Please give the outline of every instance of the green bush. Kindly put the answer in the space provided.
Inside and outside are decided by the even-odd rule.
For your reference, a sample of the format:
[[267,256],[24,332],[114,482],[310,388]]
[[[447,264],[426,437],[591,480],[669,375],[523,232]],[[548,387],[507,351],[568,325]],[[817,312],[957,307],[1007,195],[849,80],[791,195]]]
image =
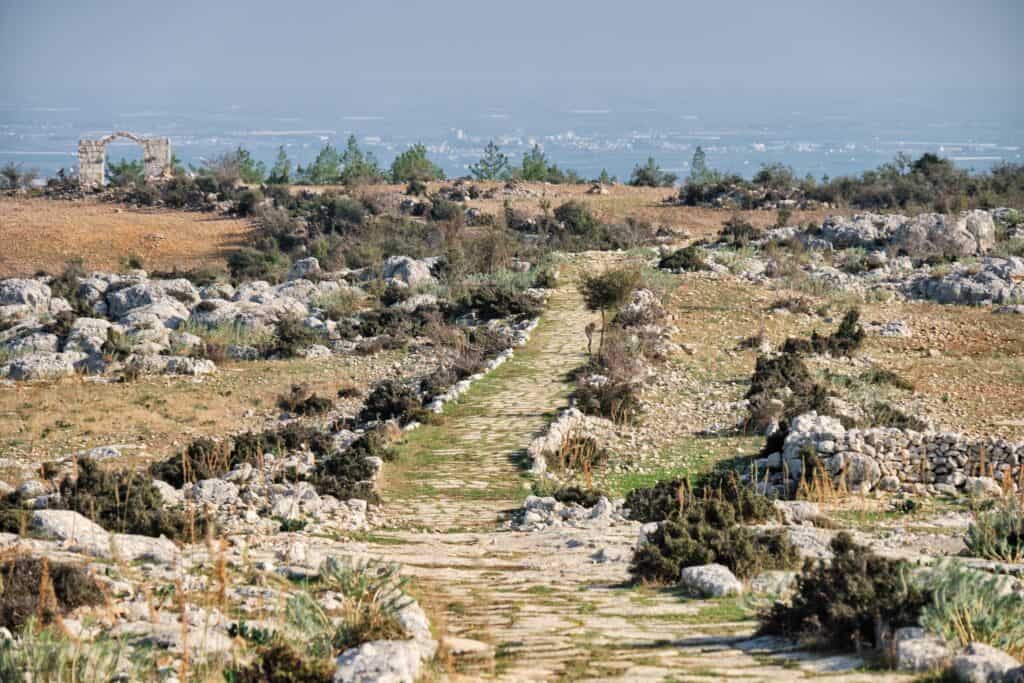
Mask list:
[[848,533],[842,531],[830,542],[833,558],[830,562],[807,560],[797,581],[797,590],[790,604],[778,603],[760,616],[762,633],[801,639],[805,644],[843,651],[859,651],[863,646],[878,649],[891,639],[892,633],[898,628],[917,625],[923,608],[929,601],[930,595],[911,581],[907,563],[880,557],[854,542]]
[[679,177],[675,174],[671,173],[662,170],[653,157],[649,157],[644,165],[636,165],[632,172],[629,184],[633,186],[660,187],[671,187]]
[[756,532],[742,525],[743,519],[737,515],[737,509],[726,500],[711,500],[688,502],[679,514],[660,523],[658,529],[639,546],[632,559],[629,570],[634,580],[661,583],[677,583],[682,568],[713,563],[725,565],[739,578],[749,578],[764,570],[789,568],[796,563],[798,555],[784,531]]
[[423,409],[421,399],[417,392],[412,388],[394,380],[384,380],[375,385],[368,395],[364,406],[359,415],[359,420],[363,422],[376,420],[381,421],[396,419],[402,424],[406,424],[415,420],[422,416]]
[[554,210],[554,215],[557,220],[564,223],[569,232],[576,235],[587,235],[592,233],[598,225],[598,221],[592,214],[588,206],[579,200],[571,200],[561,205]]
[[[814,410],[821,412],[826,408],[828,395],[825,389],[814,381],[805,363],[797,354],[785,352],[777,356],[759,355],[756,361],[754,373],[746,396],[749,400],[749,416],[746,423],[747,428],[759,431],[774,421],[784,422],[796,416]],[[782,402],[781,413],[771,404],[774,399]]]
[[301,385],[293,385],[288,393],[280,396],[278,400],[278,405],[281,409],[294,414],[306,416],[313,415],[321,415],[330,411],[333,405],[331,400],[311,392],[307,386]]
[[247,663],[230,665],[224,672],[225,683],[325,683],[332,680],[335,664],[326,658],[309,658],[301,643],[291,644],[275,638],[272,642],[258,647],[252,660]]
[[759,229],[755,228],[750,222],[745,220],[739,216],[733,216],[724,223],[719,235],[719,241],[741,248],[747,246],[753,241],[763,237],[763,232]]
[[706,270],[710,268],[706,261],[700,248],[694,245],[690,245],[665,256],[658,262],[658,268],[667,270],[691,272]]
[[586,489],[576,486],[564,486],[555,490],[552,495],[556,500],[566,505],[577,504],[587,508],[595,506],[602,496],[609,497],[600,490],[592,489]]
[[762,521],[773,518],[775,513],[770,500],[742,482],[734,472],[710,474],[701,478],[693,487],[685,478],[660,481],[649,487],[642,487],[631,490],[626,496],[625,507],[630,510],[629,518],[646,523],[665,520],[677,515],[689,504],[700,504],[704,501],[728,501],[740,519],[746,522]]
[[417,143],[397,156],[392,163],[390,171],[392,183],[400,183],[418,181],[440,180],[444,179],[445,175],[442,169],[427,158],[426,153],[426,147],[422,144]]
[[431,202],[430,215],[431,220],[436,221],[449,221],[454,220],[462,215],[462,209],[460,205],[455,202],[438,197],[434,197]]
[[972,556],[1012,563],[1024,563],[1024,504],[1017,498],[1010,497],[996,503],[995,508],[989,511],[977,513],[966,534],[965,541],[968,550]]
[[814,331],[810,339],[788,338],[782,348],[783,353],[802,354],[829,354],[837,357],[842,356],[849,357],[860,348],[863,343],[866,334],[859,322],[860,312],[856,309],[851,309],[845,314],[836,331],[827,336],[823,336]]
[[285,358],[290,358],[299,356],[308,348],[323,341],[322,335],[314,329],[308,327],[298,318],[285,317],[278,320],[275,326],[275,335],[269,352]]
[[[60,615],[83,606],[99,605],[105,603],[105,595],[85,565],[51,561],[42,558],[20,555],[0,562],[0,626],[12,630],[19,629],[34,615],[42,625],[50,623]],[[45,596],[42,592],[45,586],[44,575],[53,593]]]
[[290,259],[277,249],[261,250],[249,247],[244,247],[230,253],[227,260],[229,270],[233,281],[238,282],[250,280],[266,280],[272,282],[279,282],[290,267]]
[[146,471],[103,469],[94,460],[79,459],[77,465],[78,473],[76,478],[66,477],[60,484],[60,508],[73,510],[91,519],[109,531],[157,537],[163,535],[171,539],[192,541],[205,535],[207,520],[203,515],[187,515],[183,510],[166,508],[164,500]]

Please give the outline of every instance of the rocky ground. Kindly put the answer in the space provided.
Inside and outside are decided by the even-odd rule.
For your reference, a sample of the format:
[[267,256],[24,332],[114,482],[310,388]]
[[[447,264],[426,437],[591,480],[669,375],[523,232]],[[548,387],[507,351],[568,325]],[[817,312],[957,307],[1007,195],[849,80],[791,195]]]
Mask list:
[[[35,510],[27,518],[26,534],[3,534],[3,552],[91,562],[110,596],[103,608],[83,608],[63,620],[72,635],[107,633],[157,645],[167,655],[158,663],[167,675],[181,671],[182,661],[240,649],[231,624],[272,625],[297,582],[319,576],[329,557],[395,562],[412,581],[405,589],[416,601],[402,613],[408,641],[384,641],[347,652],[337,662],[338,680],[373,680],[389,669],[400,679],[418,674],[439,680],[788,680],[823,677],[839,681],[914,680],[859,656],[808,652],[785,640],[756,636],[756,614],[783,591],[793,576],[762,575],[744,585],[696,571],[671,589],[629,584],[628,563],[646,528],[623,515],[621,496],[636,486],[710,470],[716,463],[754,455],[764,443],[763,435],[736,429],[748,408],[744,397],[757,353],[795,335],[833,328],[852,299],[859,303],[870,334],[859,358],[815,360],[815,376],[855,375],[874,367],[890,368],[913,381],[913,390],[886,390],[892,402],[933,425],[975,438],[1000,437],[1004,456],[1018,457],[1024,407],[1024,333],[1016,315],[995,313],[1013,299],[1018,279],[1008,270],[1009,294],[951,299],[972,307],[918,301],[916,284],[887,287],[900,296],[881,299],[853,286],[817,294],[749,266],[763,256],[746,253],[740,266],[711,250],[712,271],[661,276],[668,322],[667,356],[644,377],[641,418],[633,425],[594,421],[589,429],[613,455],[589,482],[607,495],[591,508],[556,503],[546,492],[536,458],[551,424],[569,404],[569,373],[586,361],[586,326],[598,317],[586,310],[576,285],[580,275],[629,258],[656,263],[656,253],[586,254],[571,258],[528,342],[444,407],[440,419],[397,434],[394,459],[383,463],[375,483],[381,505],[322,496],[297,479],[283,484],[244,467],[194,486],[160,488],[163,496],[204,504],[221,523],[221,535],[193,545],[108,532],[62,510]],[[829,540],[841,529],[881,554],[923,562],[959,553],[972,515],[964,497],[970,478],[936,482],[911,512],[893,510],[906,497],[882,485],[884,458],[864,494],[783,507],[786,531],[805,557],[827,557]],[[149,392],[173,403],[216,393],[233,406],[208,427],[264,428],[281,420],[272,407],[231,402],[263,392],[265,400],[299,374],[316,375],[324,388],[343,378],[364,382],[420,374],[431,364],[431,347],[427,343],[409,353],[359,358],[343,347],[330,357],[229,364],[210,377],[148,379],[126,389],[109,384],[75,384],[73,391],[109,412],[117,405],[113,392]],[[351,274],[308,280],[298,273],[286,285],[249,285],[245,292],[183,292],[135,273],[92,301],[107,326],[131,324],[159,308],[187,318],[227,311],[231,316],[262,315],[263,307],[303,305],[306,316],[319,319],[310,288],[351,285]],[[6,389],[19,426],[37,420],[41,405],[56,411],[71,381],[27,386],[16,376]],[[163,456],[188,441],[183,426],[212,410],[177,413],[169,406],[161,430],[144,444]],[[864,446],[831,423],[797,432],[826,458],[834,456],[837,441],[850,450]],[[26,320],[54,304],[34,279],[4,289]],[[3,444],[13,465],[9,483],[25,485],[41,449],[25,438]],[[116,429],[86,436],[77,425],[61,443],[64,455],[99,444]],[[299,452],[268,463],[266,475],[283,469],[300,476],[313,457]],[[62,334],[33,329],[4,340],[56,336],[54,355],[76,340],[73,327]],[[971,449],[954,441],[939,453],[942,467]],[[777,302],[807,296],[811,303],[795,313]],[[331,417],[355,412],[362,399],[350,398]],[[972,282],[982,282],[993,262],[981,262]],[[327,608],[339,599],[328,591],[316,596]],[[892,234],[917,234],[895,219]],[[133,447],[95,453],[125,458]],[[423,265],[403,263],[405,278]]]

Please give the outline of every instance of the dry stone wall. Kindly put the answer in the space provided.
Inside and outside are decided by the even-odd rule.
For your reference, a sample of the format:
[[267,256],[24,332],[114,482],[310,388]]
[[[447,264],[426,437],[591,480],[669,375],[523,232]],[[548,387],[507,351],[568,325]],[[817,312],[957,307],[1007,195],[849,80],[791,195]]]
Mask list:
[[756,461],[760,481],[780,492],[802,478],[806,454],[813,453],[835,484],[863,492],[875,489],[890,491],[903,490],[915,493],[945,492],[954,494],[956,489],[966,489],[968,493],[994,493],[1005,485],[1011,488],[1021,480],[1024,460],[1024,442],[1016,443],[990,436],[975,437],[953,432],[923,432],[894,428],[846,429],[837,418],[818,415],[812,412],[794,418],[781,451]]
[[127,132],[120,131],[100,139],[83,139],[79,141],[79,179],[82,187],[101,187],[105,182],[105,167],[106,145],[114,139],[125,138],[137,142],[142,148],[147,180],[168,177],[171,172],[171,152],[169,139],[165,137],[146,138]]

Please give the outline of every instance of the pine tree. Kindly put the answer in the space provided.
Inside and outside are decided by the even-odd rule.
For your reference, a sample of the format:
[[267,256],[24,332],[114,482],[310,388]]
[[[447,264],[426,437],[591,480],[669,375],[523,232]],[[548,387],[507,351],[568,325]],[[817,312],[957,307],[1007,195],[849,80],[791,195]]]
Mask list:
[[395,158],[390,170],[392,182],[397,183],[416,181],[442,180],[445,176],[443,170],[427,158],[425,145],[417,143]]
[[497,144],[492,139],[485,148],[484,155],[476,164],[470,165],[469,169],[474,178],[478,180],[502,180],[507,179],[510,173],[510,165],[507,156],[501,152]]
[[704,184],[708,179],[709,172],[706,163],[706,155],[702,148],[698,146],[695,151],[691,161],[690,180],[693,184]]
[[549,170],[547,159],[539,145],[535,144],[529,152],[524,153],[522,163],[522,167],[519,176],[522,180],[531,181],[543,181],[547,179]]
[[291,171],[292,163],[287,154],[283,144],[279,149],[275,163],[271,170],[267,180],[267,184],[288,184],[292,182],[291,177]]
[[340,176],[341,181],[347,184],[356,184],[364,182],[376,182],[384,179],[384,175],[374,155],[368,152],[364,153],[359,147],[355,135],[350,135],[347,141],[346,150],[342,154],[340,160],[342,168]]

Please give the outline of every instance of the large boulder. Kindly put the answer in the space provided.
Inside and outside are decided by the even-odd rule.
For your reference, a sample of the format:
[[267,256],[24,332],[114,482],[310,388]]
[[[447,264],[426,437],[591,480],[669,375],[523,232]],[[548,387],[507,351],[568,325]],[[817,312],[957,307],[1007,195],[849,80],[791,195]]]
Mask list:
[[967,645],[965,649],[952,660],[952,669],[958,679],[964,683],[1001,683],[1008,672],[1020,666],[1020,662],[1008,654],[994,647],[982,643],[974,642]]
[[58,352],[59,340],[57,336],[49,333],[36,331],[18,336],[4,342],[0,346],[12,355],[16,356],[34,353],[54,353]]
[[192,306],[200,300],[200,293],[188,279],[179,278],[170,280],[155,280],[142,282],[107,293],[106,298],[109,316],[119,318],[127,314],[131,310],[161,302],[171,301],[179,304],[187,310],[187,306]]
[[7,375],[8,379],[23,381],[49,379],[70,376],[76,372],[76,365],[88,360],[86,354],[75,352],[65,352],[63,353],[33,353],[15,359],[0,367],[0,377]]
[[890,244],[896,249],[914,257],[921,258],[936,255],[970,256],[984,254],[991,250],[995,244],[995,227],[991,215],[984,211],[975,210],[960,213],[957,217],[941,214],[921,214],[907,221],[894,234]]
[[68,550],[102,558],[117,558],[128,561],[147,560],[167,564],[175,563],[180,554],[174,543],[165,537],[156,538],[129,534],[112,534],[82,515],[72,510],[44,510],[34,511],[31,522],[32,526],[42,537],[60,541]]
[[902,671],[919,672],[937,671],[943,669],[948,665],[953,653],[942,639],[928,633],[924,629],[917,627],[905,627],[897,630],[894,635],[894,650],[896,668]]
[[176,329],[189,319],[190,315],[189,309],[182,303],[174,299],[166,298],[152,303],[133,308],[120,318],[119,323],[128,328],[152,328],[158,326],[170,329]]
[[104,319],[98,318],[80,317],[74,321],[64,344],[64,351],[77,351],[89,354],[100,354],[108,335],[108,331],[112,326],[110,322]]
[[823,221],[820,237],[837,248],[860,247],[873,247],[887,242],[902,224],[907,220],[905,216],[894,214],[881,215],[872,213],[865,213],[852,216],[829,216]]
[[383,274],[385,279],[398,281],[411,287],[415,287],[435,282],[429,263],[424,260],[418,260],[405,256],[392,256],[385,260],[383,267]]
[[309,276],[318,276],[321,272],[321,268],[317,257],[307,257],[294,262],[287,275],[287,280],[309,279]]
[[691,597],[704,598],[714,598],[732,595],[737,595],[743,593],[743,585],[727,567],[719,564],[708,564],[696,566],[686,567],[681,570],[678,587],[683,592]]
[[200,376],[214,373],[217,367],[211,360],[177,356],[169,356],[145,354],[133,354],[126,359],[125,367],[141,374],[154,374]]
[[52,295],[50,287],[46,284],[37,280],[13,278],[0,281],[0,306],[19,305],[26,306],[37,312],[48,312]]

